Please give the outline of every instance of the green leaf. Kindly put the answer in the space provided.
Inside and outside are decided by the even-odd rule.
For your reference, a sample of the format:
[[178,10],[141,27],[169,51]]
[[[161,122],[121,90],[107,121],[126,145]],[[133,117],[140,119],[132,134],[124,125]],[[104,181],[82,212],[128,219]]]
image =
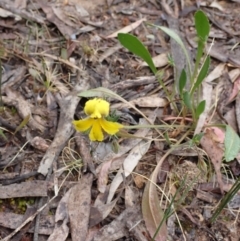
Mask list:
[[200,10],[196,12],[194,16],[195,20],[195,26],[197,33],[198,37],[203,41],[207,41],[209,35],[210,29],[209,21],[207,17],[203,11]]
[[142,58],[148,65],[151,69],[154,74],[156,74],[157,70],[154,64],[151,56],[149,52],[139,39],[131,34],[119,33],[118,35],[118,39],[122,45],[126,48],[131,52],[136,55]]
[[191,102],[190,93],[188,92],[184,92],[183,95],[183,100],[184,104],[188,107],[187,108],[191,109],[191,105],[192,107]]
[[189,56],[187,51],[183,42],[179,36],[176,32],[166,27],[154,25],[150,25],[160,29],[172,38],[179,44],[183,51],[187,61],[188,67],[188,71],[190,75],[191,72],[191,64]]
[[187,77],[185,69],[183,69],[180,76],[179,83],[179,92],[180,96],[182,96],[183,90],[185,86],[187,81]]
[[209,69],[210,63],[210,58],[208,55],[197,77],[197,79],[191,91],[191,95],[193,94],[196,89],[200,86],[202,82],[205,78],[207,75]]
[[196,118],[198,119],[203,112],[204,112],[205,108],[206,101],[204,100],[202,101],[198,104],[198,105],[196,109]]
[[239,137],[233,129],[228,124],[226,127],[225,139],[224,142],[225,150],[224,154],[226,162],[232,161],[237,155],[240,149],[240,139]]

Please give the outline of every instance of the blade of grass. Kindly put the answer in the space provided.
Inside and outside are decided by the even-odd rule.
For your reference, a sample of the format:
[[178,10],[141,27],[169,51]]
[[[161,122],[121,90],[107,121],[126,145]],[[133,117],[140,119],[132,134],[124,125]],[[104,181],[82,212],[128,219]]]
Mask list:
[[210,222],[212,222],[213,223],[219,215],[224,208],[230,201],[240,189],[240,176],[236,181],[235,183],[230,190],[224,197],[221,201],[219,205],[213,215],[211,219],[210,218]]

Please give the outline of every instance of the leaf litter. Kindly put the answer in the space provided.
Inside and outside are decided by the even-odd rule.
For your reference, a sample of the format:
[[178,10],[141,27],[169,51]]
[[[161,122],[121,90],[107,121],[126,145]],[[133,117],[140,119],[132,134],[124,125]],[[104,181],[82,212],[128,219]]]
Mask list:
[[[136,2],[98,1],[97,5],[94,1],[71,0],[54,3],[47,1],[1,1],[0,2],[1,29],[0,44],[1,69],[0,162],[0,235],[2,240],[46,240],[152,240],[208,240],[221,240],[225,237],[231,240],[237,240],[240,225],[237,212],[240,205],[238,193],[213,224],[208,223],[220,200],[232,187],[240,170],[239,153],[239,56],[238,39],[240,24],[237,17],[240,9],[239,3],[205,1],[197,4],[185,1],[169,4],[165,0],[160,3],[142,1]],[[182,119],[173,109],[172,104],[179,101],[175,96],[172,101],[166,96],[157,79],[137,56],[132,55],[116,41],[117,34],[129,32],[141,40],[151,54],[153,63],[163,74],[163,79],[169,93],[174,93],[173,79],[188,65],[178,44],[157,28],[149,27],[148,23],[169,28],[180,34],[187,52],[196,50],[196,42],[193,15],[197,7],[206,12],[211,24],[210,37],[206,50],[211,58],[210,72],[204,81],[200,93],[201,98],[206,101],[204,111],[191,133],[185,133],[191,118]],[[106,139],[101,143],[91,143],[85,134],[75,134],[72,125],[72,119],[85,118],[83,107],[89,97],[78,96],[79,92],[97,88],[102,86],[109,89],[108,93],[115,93],[122,98],[108,97],[121,122],[127,125],[149,125],[149,121],[162,127],[157,129],[146,127],[130,131],[116,140]],[[194,138],[199,134],[204,134],[200,140]],[[117,151],[112,147],[115,142]],[[151,117],[154,112],[156,117]]]

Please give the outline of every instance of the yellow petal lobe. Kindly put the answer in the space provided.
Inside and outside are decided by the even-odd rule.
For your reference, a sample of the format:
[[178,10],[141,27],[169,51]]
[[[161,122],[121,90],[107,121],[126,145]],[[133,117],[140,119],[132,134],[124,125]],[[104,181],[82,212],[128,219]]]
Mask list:
[[103,141],[104,137],[101,126],[100,121],[102,119],[94,119],[94,120],[91,131],[90,132],[89,137],[91,141]]
[[109,134],[112,135],[117,134],[115,133],[119,132],[119,129],[124,127],[123,126],[123,125],[120,124],[116,122],[111,122],[104,119],[99,119],[100,124],[104,131]]
[[86,131],[92,127],[94,120],[94,119],[89,118],[87,119],[80,120],[74,121],[72,122],[76,130],[82,132]]

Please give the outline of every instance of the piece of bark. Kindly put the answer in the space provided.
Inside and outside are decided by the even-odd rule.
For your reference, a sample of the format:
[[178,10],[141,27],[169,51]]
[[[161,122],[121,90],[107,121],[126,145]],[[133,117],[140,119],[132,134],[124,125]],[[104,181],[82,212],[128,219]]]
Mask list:
[[87,236],[90,212],[91,204],[91,190],[93,178],[93,174],[86,174],[81,178],[80,182],[71,189],[70,195],[68,201],[68,207],[70,223],[71,231],[71,236],[73,241],[85,241]]
[[47,196],[47,182],[43,181],[33,180],[35,181],[28,181],[23,183],[17,184],[13,184],[6,186],[0,186],[0,199],[12,198],[19,197],[40,197]]

